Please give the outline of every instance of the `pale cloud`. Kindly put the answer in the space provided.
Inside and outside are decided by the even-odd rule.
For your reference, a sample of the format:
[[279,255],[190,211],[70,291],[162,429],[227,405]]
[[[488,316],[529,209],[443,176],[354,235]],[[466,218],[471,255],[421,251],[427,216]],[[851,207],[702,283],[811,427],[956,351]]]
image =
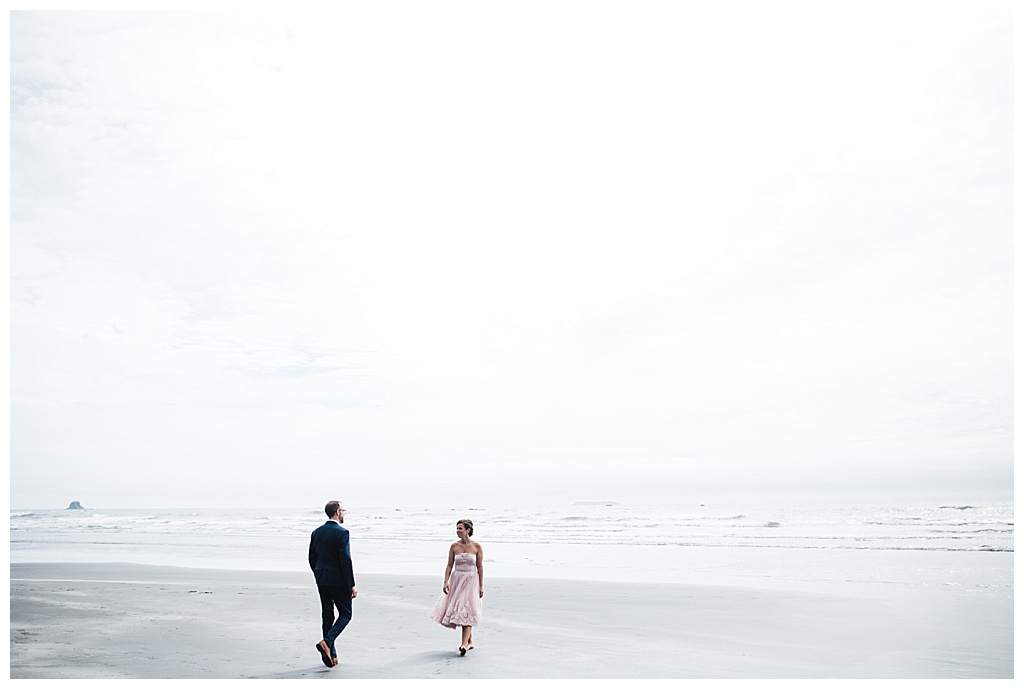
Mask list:
[[114,481],[168,501],[259,499],[278,505],[307,499],[309,475],[324,471],[368,493],[433,491],[469,466],[492,496],[526,481],[643,493],[687,482],[827,479],[877,474],[901,482],[939,467],[951,486],[978,471],[997,489],[1012,471],[1012,17],[991,11],[813,10],[795,5],[736,13],[671,5],[525,6],[514,11],[474,6],[354,8],[334,13],[13,13],[11,23],[12,295],[12,502],[65,501],[77,485],[117,502]]

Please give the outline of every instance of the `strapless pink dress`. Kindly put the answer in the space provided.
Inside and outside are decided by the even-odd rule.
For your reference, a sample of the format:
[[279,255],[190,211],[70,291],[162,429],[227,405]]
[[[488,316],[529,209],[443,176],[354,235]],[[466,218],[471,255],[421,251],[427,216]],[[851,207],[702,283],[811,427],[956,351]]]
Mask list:
[[453,629],[459,626],[477,627],[482,613],[482,600],[479,595],[479,580],[476,563],[476,555],[471,553],[456,554],[452,571],[449,577],[449,593],[441,595],[437,600],[430,614],[430,618],[444,626]]

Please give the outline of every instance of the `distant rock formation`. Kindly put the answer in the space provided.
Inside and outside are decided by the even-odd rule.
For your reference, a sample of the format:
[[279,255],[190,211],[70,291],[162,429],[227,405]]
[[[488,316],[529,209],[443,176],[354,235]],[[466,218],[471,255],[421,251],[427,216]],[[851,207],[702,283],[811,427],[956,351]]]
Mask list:
[[70,510],[77,510],[86,509],[84,508],[83,508],[79,501],[72,501],[67,509]]

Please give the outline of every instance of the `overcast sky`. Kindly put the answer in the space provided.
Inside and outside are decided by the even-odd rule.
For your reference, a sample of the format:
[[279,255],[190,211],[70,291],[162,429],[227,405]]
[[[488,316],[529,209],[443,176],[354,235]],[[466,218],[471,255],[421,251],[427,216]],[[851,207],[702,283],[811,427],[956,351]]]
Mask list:
[[285,505],[391,500],[443,502],[665,498],[700,501],[705,494],[835,491],[866,495],[922,489],[953,499],[972,491],[1013,491],[1013,22],[1004,4],[898,5],[716,4],[709,10],[682,3],[367,3],[335,13],[14,13],[11,24],[11,506]]

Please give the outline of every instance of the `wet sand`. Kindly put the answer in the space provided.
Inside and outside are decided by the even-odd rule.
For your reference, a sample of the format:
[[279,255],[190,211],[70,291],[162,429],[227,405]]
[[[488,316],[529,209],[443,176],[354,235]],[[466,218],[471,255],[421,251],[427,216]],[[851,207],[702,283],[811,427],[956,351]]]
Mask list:
[[440,589],[439,577],[360,574],[353,621],[338,640],[339,666],[325,669],[313,645],[319,638],[319,604],[311,574],[157,567],[131,564],[11,564],[11,678],[306,678],[310,679],[525,678],[1008,678],[1013,676],[1013,596],[907,587],[803,592],[736,586],[591,582],[543,579],[489,578],[482,625],[473,633],[477,648],[463,658],[457,654],[458,635],[426,617]]

